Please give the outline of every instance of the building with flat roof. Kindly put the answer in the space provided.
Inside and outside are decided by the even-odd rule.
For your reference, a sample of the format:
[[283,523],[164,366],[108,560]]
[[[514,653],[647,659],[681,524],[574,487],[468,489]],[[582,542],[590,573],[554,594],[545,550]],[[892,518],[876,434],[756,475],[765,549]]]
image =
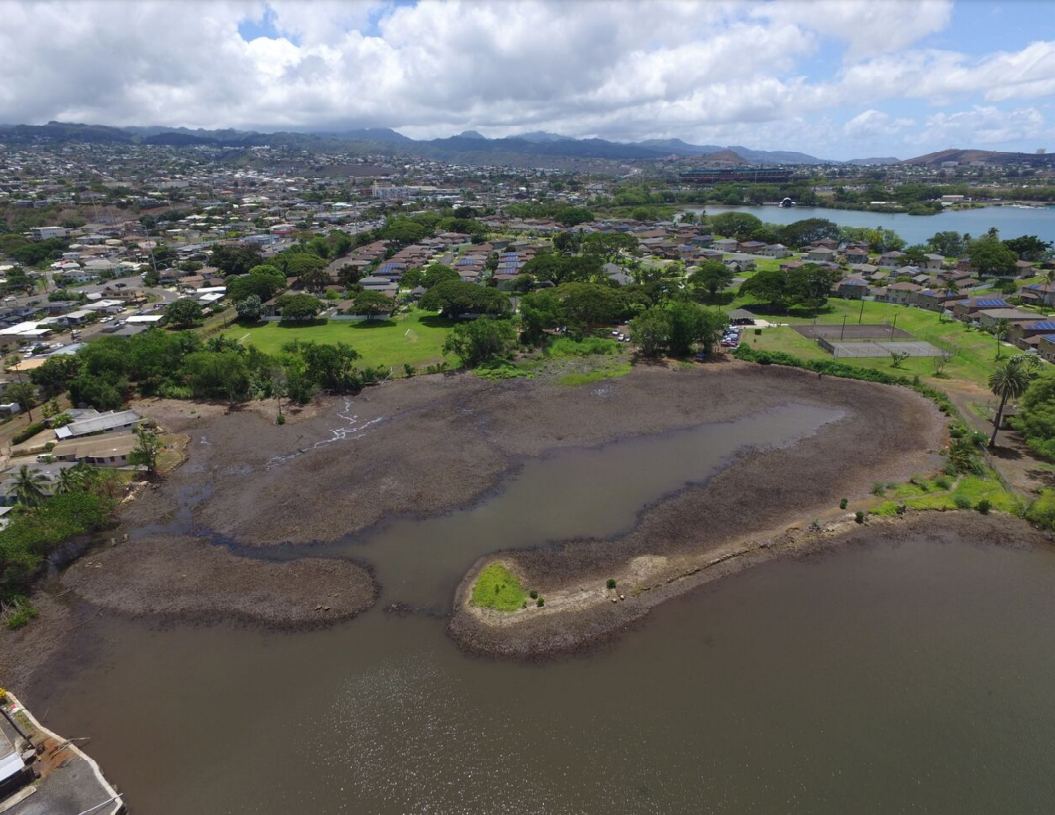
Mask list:
[[95,416],[87,413],[83,417],[55,430],[56,437],[59,441],[99,433],[103,433],[134,428],[142,418],[135,411],[127,410],[126,411],[102,413],[94,412]]

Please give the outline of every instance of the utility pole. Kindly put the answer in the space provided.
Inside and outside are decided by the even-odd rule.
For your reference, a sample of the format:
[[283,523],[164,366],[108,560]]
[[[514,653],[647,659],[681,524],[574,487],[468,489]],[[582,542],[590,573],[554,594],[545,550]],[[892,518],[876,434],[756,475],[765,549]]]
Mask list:
[[863,314],[865,302],[862,296],[861,302],[861,306],[859,315],[859,319],[858,323],[861,324],[863,319]]
[[896,329],[897,314],[895,313],[893,322],[891,326],[891,331],[890,340],[893,341],[894,336],[894,332]]
[[845,314],[844,317],[841,329],[840,337],[840,341],[843,341],[845,332],[845,329],[847,318]]

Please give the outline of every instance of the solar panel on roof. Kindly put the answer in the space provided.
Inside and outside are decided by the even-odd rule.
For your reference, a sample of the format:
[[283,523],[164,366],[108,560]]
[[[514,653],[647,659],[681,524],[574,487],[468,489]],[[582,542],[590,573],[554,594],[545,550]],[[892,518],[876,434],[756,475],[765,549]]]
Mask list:
[[1032,330],[1044,330],[1046,331],[1055,330],[1055,321],[1042,321],[1028,327]]
[[1004,307],[1008,305],[1005,301],[998,299],[984,299],[978,301],[978,305],[984,307]]

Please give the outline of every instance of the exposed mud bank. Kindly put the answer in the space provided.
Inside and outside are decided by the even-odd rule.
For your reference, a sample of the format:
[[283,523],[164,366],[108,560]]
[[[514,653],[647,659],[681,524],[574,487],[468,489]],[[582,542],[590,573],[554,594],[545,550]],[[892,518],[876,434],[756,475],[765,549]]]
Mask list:
[[[861,526],[846,515],[817,528],[798,527],[745,539],[690,556],[638,558],[621,572],[616,572],[617,588],[609,591],[601,580],[564,582],[542,587],[547,606],[508,613],[474,608],[469,602],[469,592],[479,567],[472,569],[461,586],[448,632],[467,651],[492,656],[534,660],[587,650],[615,639],[663,601],[744,570],[781,557],[815,557],[844,546],[911,545],[922,542],[962,546],[975,545],[1021,547],[1052,546],[1051,537],[1019,519],[995,514],[984,516],[972,511],[950,512],[922,512],[899,518],[873,519]],[[518,562],[507,556],[504,562],[527,578]]]

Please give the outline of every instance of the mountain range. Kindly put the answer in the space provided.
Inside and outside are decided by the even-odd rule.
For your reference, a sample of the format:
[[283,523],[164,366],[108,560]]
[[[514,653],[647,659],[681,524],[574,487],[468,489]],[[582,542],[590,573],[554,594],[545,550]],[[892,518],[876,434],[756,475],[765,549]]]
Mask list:
[[347,148],[380,150],[453,162],[502,164],[565,159],[624,161],[654,160],[674,157],[726,164],[808,165],[825,164],[897,164],[898,159],[891,157],[860,159],[842,162],[819,158],[800,152],[755,150],[741,146],[695,145],[676,139],[656,139],[627,143],[595,138],[577,139],[543,131],[536,131],[500,138],[488,138],[471,129],[451,137],[415,141],[389,128],[367,128],[333,131],[263,133],[230,129],[212,130],[165,127],[118,127],[50,122],[45,125],[0,125],[0,142],[16,145],[32,144],[39,141],[144,144],[186,147],[207,145],[221,147],[289,146],[323,150]]

